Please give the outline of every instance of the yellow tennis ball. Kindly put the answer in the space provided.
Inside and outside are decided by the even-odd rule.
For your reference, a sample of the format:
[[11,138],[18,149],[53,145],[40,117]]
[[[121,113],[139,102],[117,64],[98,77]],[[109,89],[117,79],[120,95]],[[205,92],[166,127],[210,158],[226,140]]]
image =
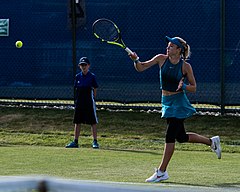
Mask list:
[[22,41],[17,41],[15,44],[17,48],[21,48],[23,45]]

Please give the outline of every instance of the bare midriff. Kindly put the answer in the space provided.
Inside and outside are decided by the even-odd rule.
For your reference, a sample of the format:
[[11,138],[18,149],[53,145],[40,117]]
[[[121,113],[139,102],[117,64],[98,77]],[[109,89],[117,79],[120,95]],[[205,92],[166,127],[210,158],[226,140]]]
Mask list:
[[165,90],[162,90],[162,95],[164,96],[168,96],[176,94],[180,92],[183,92],[181,91],[173,92]]

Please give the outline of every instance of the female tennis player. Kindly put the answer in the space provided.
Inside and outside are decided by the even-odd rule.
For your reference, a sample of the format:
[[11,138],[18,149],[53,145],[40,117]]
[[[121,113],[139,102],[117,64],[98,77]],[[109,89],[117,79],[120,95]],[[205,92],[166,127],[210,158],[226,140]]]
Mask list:
[[183,38],[177,37],[171,38],[166,35],[166,40],[168,44],[166,50],[166,54],[158,54],[148,61],[142,62],[137,59],[138,57],[136,53],[130,55],[130,57],[134,62],[135,69],[139,72],[141,72],[155,65],[155,64],[159,65],[160,71],[160,84],[162,91],[162,118],[165,118],[167,122],[167,126],[164,151],[161,163],[152,176],[146,179],[146,182],[160,182],[169,178],[167,171],[168,165],[174,152],[175,144],[176,140],[180,143],[186,142],[195,143],[200,143],[208,145],[216,153],[218,158],[221,159],[221,149],[219,136],[215,136],[211,138],[206,137],[195,133],[189,132],[186,133],[184,126],[184,120],[192,116],[196,111],[194,107],[190,103],[186,95],[186,92],[196,92],[196,82],[191,65],[186,61],[190,56],[190,47]]

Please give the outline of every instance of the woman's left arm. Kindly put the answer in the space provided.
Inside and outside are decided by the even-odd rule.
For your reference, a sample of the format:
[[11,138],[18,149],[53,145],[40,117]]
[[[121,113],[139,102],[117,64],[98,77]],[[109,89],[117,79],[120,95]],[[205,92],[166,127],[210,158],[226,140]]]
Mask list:
[[188,85],[184,85],[183,83],[183,89],[185,86],[185,90],[189,92],[196,92],[196,86],[197,88],[196,82],[192,68],[190,64],[189,63],[185,63],[184,72],[184,74],[186,74],[189,84]]
[[184,64],[183,71],[184,76],[185,76],[187,77],[189,84],[185,84],[184,81],[184,77],[181,79],[179,83],[178,87],[176,91],[178,91],[182,89],[183,90],[185,90],[189,92],[196,92],[196,83],[192,68],[190,64],[185,62]]

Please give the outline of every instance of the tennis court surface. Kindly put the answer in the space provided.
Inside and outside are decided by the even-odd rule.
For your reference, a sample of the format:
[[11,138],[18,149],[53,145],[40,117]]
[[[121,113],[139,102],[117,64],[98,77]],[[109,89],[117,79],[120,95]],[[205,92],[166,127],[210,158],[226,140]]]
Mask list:
[[50,178],[34,176],[28,177],[17,177],[5,176],[7,177],[2,176],[0,179],[0,192],[8,192],[12,191],[17,192],[28,191],[51,192],[78,192],[82,191],[87,192],[132,192],[183,192],[221,192],[225,191],[232,192],[239,191],[240,189],[239,187],[234,188],[222,187],[206,187],[198,186],[176,185],[164,183],[148,184],[132,183],[110,182],[95,181],[83,180],[70,180],[55,178]]

